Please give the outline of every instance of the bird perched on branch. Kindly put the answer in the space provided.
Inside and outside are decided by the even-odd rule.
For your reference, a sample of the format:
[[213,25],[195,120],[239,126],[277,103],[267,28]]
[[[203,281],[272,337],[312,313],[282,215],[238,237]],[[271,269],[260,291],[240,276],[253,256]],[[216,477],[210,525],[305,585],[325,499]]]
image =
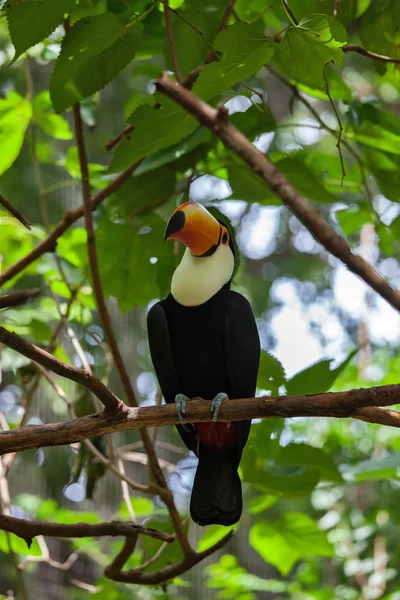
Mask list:
[[[228,526],[238,522],[242,511],[242,492],[238,469],[242,453],[249,434],[251,421],[227,423],[216,422],[221,402],[247,397],[254,397],[260,356],[260,342],[254,317],[248,301],[240,294],[230,289],[237,254],[232,231],[224,222],[216,219],[200,203],[188,202],[176,208],[168,222],[164,240],[180,240],[187,248],[172,278],[170,295],[153,306],[148,313],[148,335],[152,359],[161,389],[167,403],[175,402],[181,423],[177,428],[186,446],[198,456],[199,461],[194,481],[190,506],[192,519],[200,525],[220,524]],[[186,404],[193,397],[211,398],[210,411],[212,422],[187,425],[184,420]]]

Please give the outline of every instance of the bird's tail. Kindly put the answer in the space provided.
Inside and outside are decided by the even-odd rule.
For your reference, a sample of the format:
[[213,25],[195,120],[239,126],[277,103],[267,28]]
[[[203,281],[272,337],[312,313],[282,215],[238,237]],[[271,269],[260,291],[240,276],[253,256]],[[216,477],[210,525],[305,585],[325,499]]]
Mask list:
[[237,522],[240,518],[242,511],[242,495],[241,482],[237,472],[238,464],[237,452],[234,448],[227,449],[213,448],[200,446],[199,461],[195,477],[191,499],[190,510],[193,521],[202,526],[217,524],[229,526]]

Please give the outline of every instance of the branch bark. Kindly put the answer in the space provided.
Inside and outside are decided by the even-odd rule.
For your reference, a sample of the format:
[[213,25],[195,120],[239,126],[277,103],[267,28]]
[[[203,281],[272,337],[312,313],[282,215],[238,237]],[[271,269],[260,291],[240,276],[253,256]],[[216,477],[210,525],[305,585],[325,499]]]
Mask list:
[[0,341],[11,348],[42,366],[61,376],[80,384],[84,386],[94,393],[102,402],[107,412],[116,414],[124,411],[125,405],[105,384],[94,375],[83,369],[76,368],[59,360],[44,350],[24,340],[16,334],[0,326]]
[[18,291],[7,294],[0,297],[0,309],[8,308],[12,307],[19,306],[40,295],[40,289],[28,289],[26,290]]
[[[249,398],[223,402],[218,416],[218,422],[234,422],[248,419],[311,417],[355,418],[363,421],[395,427],[400,427],[400,413],[394,410],[387,410],[378,407],[389,406],[400,403],[400,384],[311,395]],[[179,423],[174,404],[158,406],[138,407],[126,407],[125,411],[115,415],[98,413],[66,422],[41,425],[31,425],[0,433],[0,455],[15,451],[67,444],[109,433],[129,430],[152,426],[165,426]],[[194,399],[187,406],[186,417],[187,423],[210,422],[210,400]]]
[[33,538],[39,535],[64,538],[75,538],[109,536],[116,537],[116,536],[135,537],[139,534],[144,535],[166,542],[170,543],[175,540],[175,536],[170,535],[164,532],[123,521],[114,521],[91,524],[84,523],[66,524],[47,522],[32,521],[13,517],[6,515],[0,513],[0,529],[12,533],[25,540],[30,547]]
[[0,194],[0,204],[13,216],[26,228],[31,231],[31,222],[25,217],[14,207]]
[[369,58],[383,62],[390,63],[400,64],[400,58],[396,58],[378,54],[374,52],[368,50],[358,45],[349,44],[342,47],[342,51],[346,53],[349,52],[355,52],[365,56]]
[[237,128],[230,123],[227,111],[222,105],[214,108],[174,81],[168,74],[164,73],[156,83],[157,89],[168,96],[184,108],[184,110],[196,117],[200,123],[207,127],[251,168],[278,196],[292,211],[316,239],[327,251],[347,265],[350,271],[357,275],[396,309],[400,311],[400,291],[396,289],[373,269],[363,258],[353,253],[347,242],[329,226],[325,220],[309,202],[303,198],[293,186],[265,155],[258,150]]

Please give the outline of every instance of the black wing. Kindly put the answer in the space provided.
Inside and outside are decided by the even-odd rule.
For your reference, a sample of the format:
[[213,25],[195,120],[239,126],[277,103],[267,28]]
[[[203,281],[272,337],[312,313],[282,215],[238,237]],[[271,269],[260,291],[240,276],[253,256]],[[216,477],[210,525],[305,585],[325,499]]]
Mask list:
[[[232,399],[246,398],[255,396],[260,357],[260,342],[257,327],[250,304],[242,295],[230,290],[229,301],[225,322],[225,340],[226,362],[232,395]],[[242,450],[246,442],[250,428],[251,421],[243,421],[239,426]]]
[[[164,398],[167,403],[174,403],[176,395],[181,391],[178,377],[173,358],[167,318],[162,304],[159,302],[152,307],[148,313],[147,319],[148,337],[151,357],[153,364]],[[188,448],[197,454],[197,435],[193,426],[191,431],[185,431],[182,426],[177,425],[178,431],[182,439]]]

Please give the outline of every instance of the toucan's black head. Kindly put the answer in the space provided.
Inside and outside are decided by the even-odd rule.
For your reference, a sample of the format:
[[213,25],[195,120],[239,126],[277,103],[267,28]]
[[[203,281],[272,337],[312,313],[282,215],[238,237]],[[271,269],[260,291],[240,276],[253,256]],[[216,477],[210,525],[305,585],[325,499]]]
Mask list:
[[195,257],[205,257],[210,256],[215,253],[219,246],[225,245],[230,247],[235,257],[235,249],[231,234],[228,228],[223,221],[215,218],[200,204],[195,202],[187,202],[178,207],[174,212],[168,222],[164,238],[164,241],[171,239],[177,239],[186,245]]

